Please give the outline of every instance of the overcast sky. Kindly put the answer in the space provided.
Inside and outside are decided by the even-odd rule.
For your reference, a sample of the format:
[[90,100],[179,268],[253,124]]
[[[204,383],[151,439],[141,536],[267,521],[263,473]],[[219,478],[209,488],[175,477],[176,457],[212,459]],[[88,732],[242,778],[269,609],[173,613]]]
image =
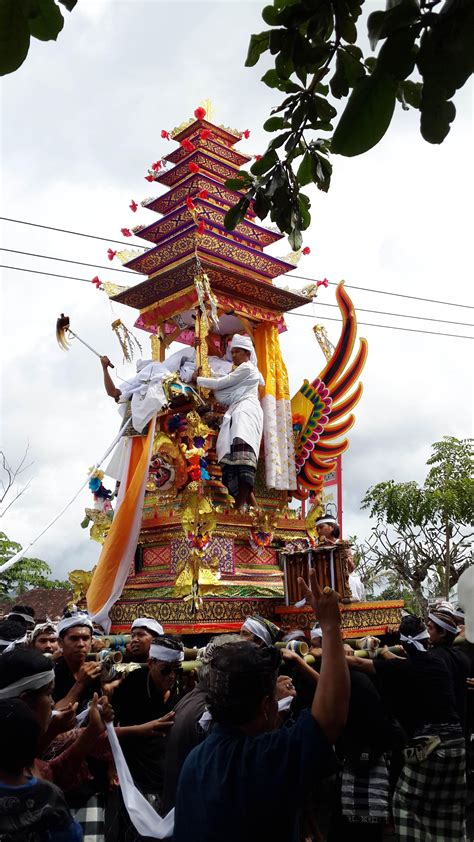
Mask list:
[[[31,51],[21,70],[1,81],[1,216],[119,239],[121,227],[153,221],[151,212],[141,209],[133,215],[127,205],[161,191],[142,180],[150,163],[171,150],[159,134],[189,118],[200,101],[209,97],[215,105],[215,122],[252,132],[239,148],[251,154],[264,152],[268,135],[260,128],[279,97],[259,81],[268,64],[249,69],[243,66],[250,34],[266,28],[260,18],[261,2],[166,2],[131,0],[79,0],[56,44],[32,40]],[[459,114],[446,141],[438,148],[421,141],[416,113],[397,111],[389,133],[373,151],[356,159],[333,158],[334,176],[328,196],[311,189],[313,223],[304,240],[312,253],[298,264],[297,274],[386,291],[471,305],[472,275],[470,209],[472,190],[472,91],[465,90],[455,99]],[[70,315],[72,328],[117,363],[116,374],[126,379],[133,367],[124,367],[110,324],[116,316],[132,327],[136,312],[110,303],[92,284],[1,269],[1,386],[2,420],[0,445],[14,464],[28,443],[33,464],[24,477],[31,486],[2,519],[0,529],[25,546],[73,495],[119,429],[116,407],[103,391],[99,361],[78,344],[65,354],[55,344],[55,321],[60,311]],[[422,480],[431,443],[445,435],[468,436],[472,425],[471,393],[472,342],[465,340],[361,326],[360,334],[369,340],[369,356],[363,375],[364,391],[344,464],[344,533],[367,535],[371,524],[358,506],[367,487],[382,480]],[[107,243],[2,221],[2,247],[105,266],[90,268],[3,252],[1,263],[83,278],[125,282],[106,260]],[[76,567],[91,569],[101,550],[79,526],[92,495],[86,490],[29,553],[49,561],[57,577]],[[312,334],[312,320],[290,315],[281,341],[293,390],[318,374],[325,362]],[[355,307],[473,323],[472,310],[350,290]],[[474,336],[474,328],[359,312],[360,321]],[[319,321],[338,312],[315,304],[304,309]],[[333,286],[319,295],[320,303],[335,304]],[[329,338],[337,342],[338,324],[326,321]],[[284,240],[270,250],[278,256],[289,252]]]

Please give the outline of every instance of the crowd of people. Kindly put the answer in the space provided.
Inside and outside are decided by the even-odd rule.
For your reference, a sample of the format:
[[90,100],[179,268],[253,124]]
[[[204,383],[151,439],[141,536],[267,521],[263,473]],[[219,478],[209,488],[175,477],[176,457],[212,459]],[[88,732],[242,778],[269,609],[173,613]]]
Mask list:
[[[396,839],[428,842],[465,839],[467,748],[472,729],[473,646],[462,637],[462,614],[446,601],[433,606],[426,620],[407,614],[400,623],[398,655],[384,646],[375,657],[361,657],[342,637],[338,595],[328,587],[322,593],[313,572],[309,587],[300,579],[302,593],[318,618],[309,638],[299,629],[284,636],[275,624],[258,616],[247,617],[239,633],[217,635],[199,650],[189,650],[150,616],[134,620],[123,656],[125,666],[119,675],[103,665],[106,639],[85,612],[70,611],[56,623],[36,624],[30,607],[17,605],[0,624],[0,838],[4,842],[81,842],[135,842],[142,839],[171,837],[176,842],[293,842]],[[184,669],[189,658],[196,662],[191,670]],[[309,645],[311,658],[303,657]]]

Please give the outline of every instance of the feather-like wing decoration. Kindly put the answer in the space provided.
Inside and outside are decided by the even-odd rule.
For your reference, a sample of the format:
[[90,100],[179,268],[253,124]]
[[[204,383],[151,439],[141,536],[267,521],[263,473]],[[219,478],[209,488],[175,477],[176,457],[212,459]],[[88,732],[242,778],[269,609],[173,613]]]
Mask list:
[[355,422],[352,411],[362,395],[362,384],[357,382],[367,357],[367,341],[360,338],[358,350],[351,361],[357,334],[357,320],[352,302],[341,281],[336,290],[336,297],[342,318],[342,329],[338,343],[331,357],[317,378],[311,384],[306,380],[292,400],[293,425],[295,433],[295,451],[299,493],[305,497],[309,491],[320,491],[326,474],[334,470],[336,466],[335,459],[348,448],[349,442],[345,437]]

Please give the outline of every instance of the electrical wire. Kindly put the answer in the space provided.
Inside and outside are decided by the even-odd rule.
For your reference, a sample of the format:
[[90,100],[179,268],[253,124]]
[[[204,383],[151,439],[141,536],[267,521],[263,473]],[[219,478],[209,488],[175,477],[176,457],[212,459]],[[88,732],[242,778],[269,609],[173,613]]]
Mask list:
[[104,266],[97,264],[92,264],[74,260],[39,254],[26,252],[18,250],[4,248],[0,248],[0,251],[44,259],[68,263],[96,269],[102,269],[108,271],[114,271],[129,275],[140,276],[140,273],[120,269],[112,267]]
[[[409,299],[419,301],[443,305],[446,306],[451,306],[469,309],[474,309],[474,305],[470,305],[425,298],[421,297],[370,288],[367,288],[353,285],[345,284],[345,289],[355,289],[357,290]],[[306,276],[294,275],[288,275],[289,278],[296,278],[314,283],[314,279]],[[338,286],[337,282],[328,281],[330,285]]]
[[[439,304],[445,306],[451,306],[468,309],[474,309],[474,305],[463,304],[432,299],[389,291],[346,284],[346,288],[378,294],[386,295],[429,303]],[[126,245],[130,246],[131,244],[111,238],[106,238],[101,236],[43,225],[38,223],[10,218],[0,216],[0,220],[59,232],[94,239]],[[313,282],[315,278],[293,274],[287,277]],[[133,244],[134,248],[146,249],[150,247]],[[329,285],[338,286],[337,282],[329,281]]]
[[[423,334],[444,336],[454,338],[469,339],[473,339],[474,337],[439,332],[405,328],[391,325],[381,325],[370,323],[359,322],[357,324],[395,330],[399,330]],[[64,276],[59,274],[30,269],[25,269],[22,267],[17,267],[8,265],[0,264],[0,268],[9,269],[53,277],[80,281],[81,282],[92,283],[89,279],[80,278],[72,276]],[[291,316],[313,318],[316,322],[319,320],[326,320],[340,322],[340,320],[335,318],[322,316],[318,317],[311,314],[297,313],[290,311],[284,315]],[[326,306],[332,306],[336,307],[338,305],[323,305]],[[452,323],[455,324],[464,324],[462,323]]]
[[[111,242],[126,245],[130,245],[128,242],[86,233],[44,225],[37,223],[9,218],[0,216],[0,220],[53,231],[79,236],[92,239],[101,240],[105,242]],[[147,249],[149,246],[134,245],[135,248]]]
[[[399,326],[385,325],[381,325],[373,323],[367,323],[357,320],[357,324],[366,326],[417,333],[455,338],[474,340],[474,336],[458,335],[447,333],[408,328]],[[316,317],[310,314],[297,313],[293,312],[286,312],[285,317],[290,316],[312,318],[316,323],[320,320],[326,320],[338,322],[340,323],[340,319],[321,316]]]
[[[130,272],[112,267],[109,267],[61,258],[51,256],[35,254],[6,248],[0,248],[0,251],[45,259],[69,263],[86,267],[102,269],[106,271],[114,271],[135,276],[141,274],[132,271]],[[435,318],[409,314],[394,313],[387,311],[381,311],[357,307],[358,312],[362,312],[410,319],[435,322],[443,324],[450,324],[460,326],[474,327],[473,324]],[[331,304],[322,302],[318,302],[321,306],[337,308],[337,304]],[[85,281],[86,279],[73,278],[70,276],[58,276],[61,277],[69,277],[69,279],[81,280]],[[2,268],[7,268],[18,269],[21,267],[7,267],[3,266]],[[40,273],[47,275],[56,276],[52,273]],[[31,272],[35,270],[23,270]]]

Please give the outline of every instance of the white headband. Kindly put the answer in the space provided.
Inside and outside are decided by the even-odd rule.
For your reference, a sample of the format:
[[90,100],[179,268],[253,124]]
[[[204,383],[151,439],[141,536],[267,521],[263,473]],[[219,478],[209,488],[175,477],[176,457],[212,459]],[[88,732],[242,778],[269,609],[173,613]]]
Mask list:
[[17,611],[14,611],[7,615],[7,618],[10,618],[19,617],[26,621],[26,622],[34,625],[35,623],[35,619],[33,616],[25,614],[22,613]]
[[310,635],[311,639],[318,637],[322,638],[323,634],[322,630],[320,626],[315,626],[310,630]]
[[41,624],[37,624],[34,628],[31,634],[32,641],[40,634],[45,633],[54,634],[58,637],[58,632],[56,627],[54,623],[50,622],[46,622]]
[[272,646],[272,639],[270,633],[266,627],[258,621],[248,616],[241,627],[245,629],[260,639],[268,646]]
[[59,621],[57,627],[59,635],[66,630],[75,626],[85,626],[93,630],[93,624],[90,618],[87,614],[82,614],[78,613],[70,617],[64,617]]
[[429,613],[428,618],[434,623],[445,630],[451,633],[455,634],[459,634],[459,629],[455,626],[449,624],[442,619],[440,619],[437,615],[433,613]]
[[164,634],[164,630],[160,623],[154,619],[145,617],[141,617],[134,620],[131,626],[131,632],[136,628],[143,628],[148,631],[153,632],[158,636],[162,636]]
[[4,640],[0,642],[0,645],[5,645],[6,647],[1,654],[5,654],[14,650],[14,648],[18,645],[26,643],[28,640],[28,631],[23,636],[12,641],[6,641]]
[[237,348],[242,349],[250,353],[250,360],[255,366],[257,363],[257,359],[255,351],[254,346],[250,337],[246,335],[235,334],[232,338],[230,345],[230,350]]
[[297,630],[294,630],[285,635],[283,639],[284,642],[288,642],[294,640],[306,640],[306,637],[304,633],[301,629]]
[[20,679],[6,687],[0,689],[0,700],[14,698],[18,697],[23,692],[27,690],[36,690],[46,686],[54,681],[55,675],[54,669],[43,672],[34,674]]
[[419,641],[429,639],[429,634],[426,629],[414,636],[400,634],[400,640],[403,642],[414,645],[418,650],[422,651],[426,651],[425,648]]
[[158,644],[152,643],[149,652],[149,658],[170,663],[181,662],[184,660],[184,652],[181,650],[172,649]]
[[336,518],[326,517],[324,518],[318,519],[315,524],[316,528],[321,525],[326,524],[334,525],[334,526],[338,525]]

